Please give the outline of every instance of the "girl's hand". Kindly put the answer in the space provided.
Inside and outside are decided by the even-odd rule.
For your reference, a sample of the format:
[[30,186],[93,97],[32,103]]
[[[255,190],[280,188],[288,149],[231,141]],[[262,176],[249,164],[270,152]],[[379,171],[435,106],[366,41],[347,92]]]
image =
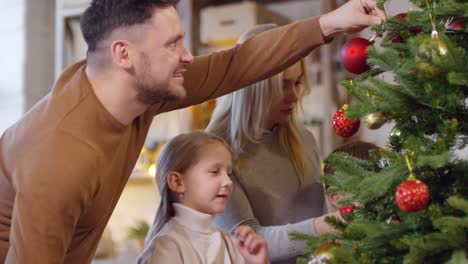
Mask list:
[[250,227],[246,226],[240,226],[235,229],[234,233],[237,237],[236,245],[247,263],[252,264],[265,264],[269,262],[268,250],[266,240],[256,234]]

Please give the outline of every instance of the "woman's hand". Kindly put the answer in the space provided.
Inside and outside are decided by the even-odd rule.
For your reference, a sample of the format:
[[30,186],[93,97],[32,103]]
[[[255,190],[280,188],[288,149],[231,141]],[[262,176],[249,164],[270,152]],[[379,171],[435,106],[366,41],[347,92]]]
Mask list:
[[266,240],[256,234],[250,227],[246,226],[240,226],[235,229],[234,234],[236,234],[237,238],[236,244],[240,252],[248,264],[264,264],[269,263],[268,249]]
[[350,0],[338,8],[321,16],[319,22],[325,39],[329,39],[338,33],[356,33],[373,24],[382,24],[386,19],[386,15],[384,11],[377,7],[377,0]]
[[332,217],[332,216],[337,218],[343,222],[345,222],[345,221],[342,217],[339,211],[335,212],[329,213],[319,217],[315,218],[313,223],[317,234],[332,232],[337,232],[337,230],[336,230],[325,222],[325,218],[328,217]]

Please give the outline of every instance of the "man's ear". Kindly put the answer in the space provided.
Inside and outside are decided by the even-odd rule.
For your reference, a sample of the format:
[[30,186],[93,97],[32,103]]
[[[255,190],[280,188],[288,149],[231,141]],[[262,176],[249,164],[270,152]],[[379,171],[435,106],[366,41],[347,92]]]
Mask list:
[[127,70],[130,70],[133,66],[133,62],[131,58],[132,52],[131,48],[131,44],[129,41],[123,40],[117,40],[113,41],[110,48],[111,48],[111,55],[113,63]]
[[173,171],[172,173],[171,171],[167,177],[167,182],[169,189],[173,192],[178,194],[186,192],[185,191],[185,185],[183,181],[182,176],[180,173]]

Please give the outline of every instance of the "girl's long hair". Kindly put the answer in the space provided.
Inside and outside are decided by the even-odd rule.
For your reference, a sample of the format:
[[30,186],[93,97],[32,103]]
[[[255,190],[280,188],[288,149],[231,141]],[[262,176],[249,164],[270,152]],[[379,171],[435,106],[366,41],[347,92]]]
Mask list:
[[[245,165],[244,161],[239,158],[246,143],[259,143],[265,131],[264,125],[268,117],[272,101],[276,100],[282,96],[283,90],[283,75],[280,73],[268,79],[260,81],[237,91],[220,98],[215,109],[211,120],[207,128],[207,131],[223,137],[232,148],[234,157],[237,165],[241,167]],[[295,112],[287,123],[279,126],[279,144],[289,157],[298,176],[301,184],[305,182],[309,169],[314,161],[305,151],[300,127]],[[242,35],[237,43],[242,43],[252,36],[262,32],[276,27],[276,25],[270,24],[256,26]],[[300,64],[304,72],[304,78],[305,82],[299,93],[300,99],[311,90],[308,80],[306,63],[303,59]],[[313,164],[316,167],[320,167],[320,164]],[[298,109],[302,109],[300,103]]]
[[200,150],[204,147],[210,144],[220,144],[226,148],[232,154],[230,147],[222,138],[206,132],[198,131],[179,135],[175,137],[166,144],[158,156],[156,164],[156,183],[161,197],[159,205],[153,224],[148,233],[145,240],[145,244],[147,244],[160,232],[163,227],[175,213],[172,204],[174,202],[174,194],[169,190],[167,178],[170,173],[175,171],[182,174],[199,161],[200,157]]

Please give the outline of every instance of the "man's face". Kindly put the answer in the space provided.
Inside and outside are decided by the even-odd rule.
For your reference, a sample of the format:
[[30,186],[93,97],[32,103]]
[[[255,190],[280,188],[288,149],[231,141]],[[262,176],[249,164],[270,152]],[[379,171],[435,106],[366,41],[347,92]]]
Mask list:
[[141,102],[147,104],[155,104],[167,101],[176,100],[180,99],[186,96],[186,91],[183,85],[184,81],[184,73],[188,64],[193,61],[193,56],[186,48],[183,41],[184,35],[183,27],[178,14],[174,7],[166,7],[164,8],[154,8],[153,16],[146,26],[144,39],[139,46],[139,55],[136,59],[135,72],[136,77],[137,99]]

